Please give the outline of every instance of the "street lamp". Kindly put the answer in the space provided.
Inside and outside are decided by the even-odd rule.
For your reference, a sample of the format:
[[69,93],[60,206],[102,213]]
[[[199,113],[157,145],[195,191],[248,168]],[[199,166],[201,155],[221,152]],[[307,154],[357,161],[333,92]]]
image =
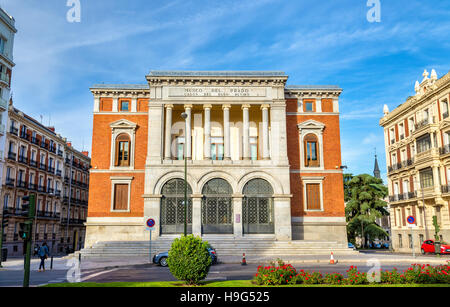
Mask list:
[[185,134],[184,151],[185,173],[184,192],[184,235],[187,236],[187,138],[186,140],[187,134],[187,123],[186,119],[188,118],[188,114],[184,111],[181,115],[181,116],[185,121],[185,131],[184,136]]

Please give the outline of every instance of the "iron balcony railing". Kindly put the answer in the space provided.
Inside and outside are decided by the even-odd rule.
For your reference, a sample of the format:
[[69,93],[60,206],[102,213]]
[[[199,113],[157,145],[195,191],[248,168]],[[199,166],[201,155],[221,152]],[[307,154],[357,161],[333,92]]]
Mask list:
[[39,169],[46,171],[46,165],[44,163],[40,163],[39,165]]
[[44,193],[46,191],[44,186],[40,185],[38,187],[38,192],[40,192]]
[[16,160],[16,158],[17,154],[13,152],[8,152],[8,159],[12,160]]
[[10,132],[9,130],[10,133],[15,135],[18,136],[18,128],[13,127],[12,125],[10,128]]
[[35,160],[30,160],[30,163],[29,163],[31,167],[37,167],[37,161]]
[[430,123],[429,119],[427,119],[429,118],[422,120],[416,124],[414,126],[416,130],[420,129],[420,128],[424,127]]
[[15,179],[10,178],[6,178],[5,185],[7,186],[14,187],[15,185]]
[[406,192],[408,193],[398,194],[397,194],[389,196],[389,200],[390,202],[394,202],[406,200],[413,199],[417,197],[417,192]]
[[27,187],[27,183],[24,181],[18,181],[17,183],[17,187],[20,188],[26,189]]
[[56,175],[60,177],[62,176],[62,171],[60,170],[56,170]]
[[63,151],[62,150],[58,150],[57,155],[61,157],[63,156]]
[[443,118],[444,119],[448,117],[449,116],[449,112],[447,111],[442,114]]
[[18,162],[21,163],[28,164],[28,158],[22,155],[19,155],[18,158]]
[[442,185],[441,188],[441,192],[444,193],[450,193],[450,185]]
[[448,145],[445,145],[439,149],[440,153],[440,155],[442,155],[450,153],[450,144],[446,144]]
[[28,188],[29,190],[36,191],[37,189],[37,185],[33,183],[29,183]]
[[55,168],[50,166],[48,166],[48,172],[54,174],[55,172]]

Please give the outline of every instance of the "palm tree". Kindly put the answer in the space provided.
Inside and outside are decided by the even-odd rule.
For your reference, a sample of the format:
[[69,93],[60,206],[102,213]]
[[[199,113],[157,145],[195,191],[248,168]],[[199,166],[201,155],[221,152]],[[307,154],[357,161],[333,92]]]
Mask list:
[[383,184],[382,180],[367,174],[362,174],[354,177],[348,182],[351,196],[346,205],[346,209],[347,229],[349,237],[355,237],[359,234],[362,239],[362,247],[364,247],[366,243],[365,236],[372,238],[383,236],[388,236],[388,233],[381,228],[376,222],[376,219],[390,214],[386,209],[387,203],[383,200],[388,194],[388,190]]

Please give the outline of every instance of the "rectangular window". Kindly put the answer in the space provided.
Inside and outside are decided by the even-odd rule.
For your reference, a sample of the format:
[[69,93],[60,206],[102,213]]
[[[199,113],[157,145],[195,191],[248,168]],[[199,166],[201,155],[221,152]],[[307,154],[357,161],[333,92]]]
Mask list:
[[432,187],[433,187],[433,173],[432,168],[428,168],[423,170],[422,170],[418,173],[420,173],[420,177],[421,187],[425,188]]
[[123,100],[125,101],[121,101],[120,106],[120,111],[129,111],[129,101],[127,100]]
[[250,154],[251,160],[255,161],[258,160],[258,156],[257,137],[251,137],[250,140]]
[[314,105],[313,107],[314,102],[305,102],[305,110],[303,111],[308,112],[314,112]]
[[399,243],[399,248],[403,248],[402,235],[400,234],[398,235]]
[[320,184],[306,184],[306,188],[307,206],[307,210],[319,210],[321,209],[320,198]]
[[431,139],[430,134],[425,135],[417,139],[416,144],[417,142],[417,153],[425,152],[431,148]]
[[211,159],[214,160],[224,160],[224,149],[223,138],[219,137],[215,137],[211,138]]
[[177,151],[177,159],[179,160],[183,160],[184,158],[184,144],[185,140],[184,137],[180,137],[178,138]]
[[409,248],[412,249],[413,247],[413,241],[412,236],[410,233],[408,236],[409,244]]
[[114,187],[114,202],[113,209],[116,210],[128,210],[128,184],[115,184]]

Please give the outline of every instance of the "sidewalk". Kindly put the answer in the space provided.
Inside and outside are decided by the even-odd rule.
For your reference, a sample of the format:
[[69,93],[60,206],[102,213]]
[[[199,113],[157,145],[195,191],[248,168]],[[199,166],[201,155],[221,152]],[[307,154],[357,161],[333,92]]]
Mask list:
[[[354,264],[367,263],[368,260],[375,259],[382,263],[391,264],[401,264],[405,265],[416,263],[435,265],[450,263],[450,256],[425,256],[419,255],[414,259],[412,255],[398,254],[381,254],[371,253],[369,254],[361,253],[358,255],[338,256],[334,256],[335,261],[341,264]],[[101,258],[97,259],[93,258],[81,260],[81,270],[104,269],[108,269],[117,267],[150,264],[148,257],[128,257],[125,259],[117,258]],[[297,256],[282,257],[283,261],[293,264],[324,264],[330,262],[330,256],[326,255],[301,255]],[[73,264],[73,257],[69,256],[54,258],[53,266],[53,270],[68,270]],[[0,271],[11,270],[19,271],[23,270],[23,259],[17,258],[2,263],[3,267]],[[256,257],[250,256],[246,256],[246,263],[266,265],[273,261],[277,261],[272,257],[266,257],[262,256]],[[221,263],[241,263],[242,259],[242,255],[221,257],[219,253],[218,257]],[[40,260],[33,258],[31,261],[31,270],[36,272],[39,266]],[[46,268],[50,269],[50,258],[46,262]]]

